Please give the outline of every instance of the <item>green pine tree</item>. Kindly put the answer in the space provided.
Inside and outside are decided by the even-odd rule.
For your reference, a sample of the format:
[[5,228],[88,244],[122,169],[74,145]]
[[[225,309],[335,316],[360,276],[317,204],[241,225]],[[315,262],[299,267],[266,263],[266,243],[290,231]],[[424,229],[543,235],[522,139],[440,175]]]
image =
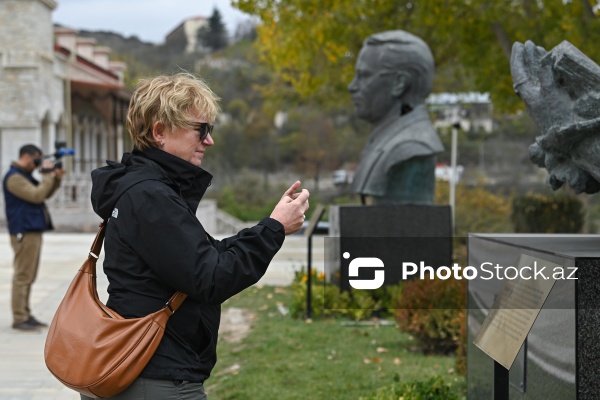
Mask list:
[[200,31],[199,34],[201,43],[206,47],[210,48],[213,52],[222,49],[228,45],[227,31],[220,12],[217,8],[214,8],[212,14],[208,20],[208,26]]

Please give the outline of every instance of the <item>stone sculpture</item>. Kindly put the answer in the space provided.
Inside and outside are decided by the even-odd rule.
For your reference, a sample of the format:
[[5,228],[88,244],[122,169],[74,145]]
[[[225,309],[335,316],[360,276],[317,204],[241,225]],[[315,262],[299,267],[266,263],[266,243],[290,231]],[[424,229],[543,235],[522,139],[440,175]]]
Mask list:
[[511,60],[511,72],[516,93],[524,100],[529,114],[538,126],[540,134],[529,150],[531,160],[537,165],[546,168],[549,174],[547,183],[555,190],[566,183],[577,193],[597,193],[600,189],[600,110],[600,67],[569,42],[564,41],[549,52],[529,40],[524,44],[517,42],[513,45]]
[[375,126],[362,152],[360,162],[355,172],[351,192],[361,194],[362,204],[432,204],[434,197],[436,154],[443,152],[443,146],[431,121],[424,101],[431,92],[434,72],[434,60],[428,45],[420,38],[401,30],[391,30],[371,35],[363,43],[355,68],[355,75],[348,87],[359,118],[367,120]]

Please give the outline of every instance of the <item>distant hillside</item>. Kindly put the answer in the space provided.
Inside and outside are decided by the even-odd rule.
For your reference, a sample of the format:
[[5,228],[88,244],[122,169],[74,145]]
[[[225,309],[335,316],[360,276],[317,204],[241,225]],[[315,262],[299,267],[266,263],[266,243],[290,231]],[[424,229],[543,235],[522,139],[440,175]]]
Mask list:
[[90,37],[96,39],[99,44],[110,47],[114,53],[127,53],[142,54],[149,51],[153,51],[159,46],[152,43],[142,41],[136,36],[125,37],[117,33],[108,31],[96,31],[80,30],[79,35],[83,37]]
[[194,70],[194,65],[200,56],[197,54],[182,54],[162,44],[158,45],[151,43],[142,41],[136,36],[125,37],[118,33],[107,31],[99,31],[79,30],[79,36],[92,38],[96,39],[98,45],[110,47],[112,51],[109,57],[112,60],[119,60],[127,63],[127,69],[125,73],[125,84],[129,87],[133,86],[139,77],[154,75],[158,73],[171,73],[182,70]]

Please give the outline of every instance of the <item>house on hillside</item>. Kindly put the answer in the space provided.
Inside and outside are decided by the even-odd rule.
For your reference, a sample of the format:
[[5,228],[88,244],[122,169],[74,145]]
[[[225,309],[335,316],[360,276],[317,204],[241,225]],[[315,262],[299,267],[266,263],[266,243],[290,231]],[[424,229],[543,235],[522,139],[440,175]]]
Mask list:
[[[52,25],[52,12],[57,6],[56,0],[1,0],[0,5],[0,137],[0,173],[2,177],[17,156],[19,148],[26,143],[38,144],[47,155],[54,152],[56,140],[64,141],[75,150],[75,155],[62,159],[68,173],[59,193],[51,200],[63,206],[89,204],[90,171],[104,164],[107,159],[119,159],[124,149],[131,149],[129,137],[124,134],[124,125],[130,94],[124,87],[123,76],[126,64],[109,60],[110,49],[96,44],[95,39],[79,37],[75,30]],[[1,212],[0,219],[5,217]]]
[[180,52],[189,54],[198,52],[202,52],[206,50],[199,41],[199,33],[201,29],[208,26],[208,20],[204,17],[197,16],[186,19],[169,33],[167,35],[165,39],[165,44],[169,47]]

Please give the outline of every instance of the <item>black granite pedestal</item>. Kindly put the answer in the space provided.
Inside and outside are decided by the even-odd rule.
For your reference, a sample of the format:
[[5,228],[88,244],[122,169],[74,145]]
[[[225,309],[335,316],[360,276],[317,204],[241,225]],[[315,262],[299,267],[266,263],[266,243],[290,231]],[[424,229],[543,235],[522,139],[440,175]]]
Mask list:
[[469,264],[482,272],[481,265],[485,264],[490,271],[490,265],[517,266],[520,258],[524,255],[540,260],[540,265],[546,262],[552,265],[559,265],[567,272],[563,278],[556,280],[526,339],[509,371],[508,381],[499,380],[494,360],[473,344],[482,324],[506,280],[492,279],[488,280],[476,279],[468,282],[468,331],[467,364],[468,400],[490,399],[503,400],[495,397],[493,393],[506,393],[505,399],[533,400],[564,399],[593,400],[600,399],[600,279],[600,236],[592,235],[495,235],[471,234],[468,240]]
[[348,289],[348,263],[358,257],[376,257],[382,260],[385,265],[385,285],[396,284],[402,279],[401,262],[424,263],[434,268],[451,265],[452,257],[452,242],[451,211],[449,206],[417,205],[383,205],[379,206],[329,206],[330,236],[326,241],[326,275],[329,280],[339,283],[342,289]]

